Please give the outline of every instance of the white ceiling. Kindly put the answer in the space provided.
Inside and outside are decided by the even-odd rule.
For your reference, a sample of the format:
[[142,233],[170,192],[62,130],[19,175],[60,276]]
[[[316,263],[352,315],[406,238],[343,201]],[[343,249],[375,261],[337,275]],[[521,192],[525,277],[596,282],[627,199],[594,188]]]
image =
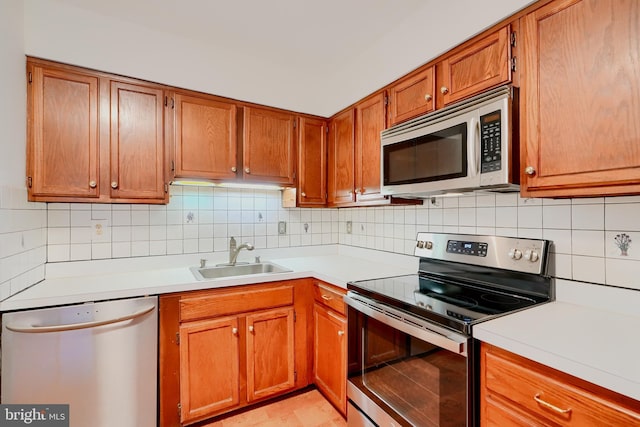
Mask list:
[[[172,36],[198,50],[198,54],[225,69],[224,77],[216,77],[216,82],[198,82],[185,71],[185,79],[164,77],[160,82],[318,115],[328,116],[374,91],[526,5],[529,0],[224,0],[56,0],[59,6],[81,10],[111,20],[115,30],[122,24]],[[46,43],[54,44],[54,30],[42,35],[42,40],[27,37],[27,47],[47,58]],[[26,22],[43,5],[39,0],[26,9]],[[133,75],[153,79],[153,75]],[[151,52],[140,52],[141,59]],[[64,44],[72,44],[75,40],[65,40]],[[128,70],[105,70],[124,73]],[[78,30],[74,37],[82,38]]]

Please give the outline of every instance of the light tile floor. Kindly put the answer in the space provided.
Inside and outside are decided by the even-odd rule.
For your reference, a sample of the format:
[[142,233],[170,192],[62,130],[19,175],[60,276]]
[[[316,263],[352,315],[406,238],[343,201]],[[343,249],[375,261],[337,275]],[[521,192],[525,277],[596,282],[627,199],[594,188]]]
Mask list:
[[307,392],[245,412],[222,419],[206,425],[205,427],[346,427],[347,423],[336,409],[315,389]]

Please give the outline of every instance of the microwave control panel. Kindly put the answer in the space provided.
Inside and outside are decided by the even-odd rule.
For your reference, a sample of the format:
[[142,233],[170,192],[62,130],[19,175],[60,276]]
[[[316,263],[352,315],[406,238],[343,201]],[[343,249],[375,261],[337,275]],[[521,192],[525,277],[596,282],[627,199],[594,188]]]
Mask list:
[[482,155],[481,162],[481,173],[485,173],[497,171],[501,170],[501,110],[480,116],[481,134],[481,151]]

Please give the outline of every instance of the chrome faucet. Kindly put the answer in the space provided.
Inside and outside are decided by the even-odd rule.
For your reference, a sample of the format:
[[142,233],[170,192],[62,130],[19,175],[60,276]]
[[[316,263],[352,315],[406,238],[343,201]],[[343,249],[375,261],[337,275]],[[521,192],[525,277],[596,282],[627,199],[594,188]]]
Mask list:
[[235,265],[237,260],[238,255],[241,249],[246,249],[250,251],[254,249],[253,245],[249,243],[244,243],[239,246],[237,246],[235,238],[231,236],[229,244],[229,265]]

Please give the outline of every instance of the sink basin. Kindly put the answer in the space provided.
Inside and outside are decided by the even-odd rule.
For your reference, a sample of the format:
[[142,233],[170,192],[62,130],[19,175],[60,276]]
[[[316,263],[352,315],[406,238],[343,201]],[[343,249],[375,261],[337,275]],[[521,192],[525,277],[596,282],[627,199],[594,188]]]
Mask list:
[[293,271],[270,262],[261,262],[261,263],[226,265],[221,265],[213,267],[203,267],[205,268],[191,267],[190,269],[194,275],[198,280],[205,280],[229,277],[271,273],[281,273]]

